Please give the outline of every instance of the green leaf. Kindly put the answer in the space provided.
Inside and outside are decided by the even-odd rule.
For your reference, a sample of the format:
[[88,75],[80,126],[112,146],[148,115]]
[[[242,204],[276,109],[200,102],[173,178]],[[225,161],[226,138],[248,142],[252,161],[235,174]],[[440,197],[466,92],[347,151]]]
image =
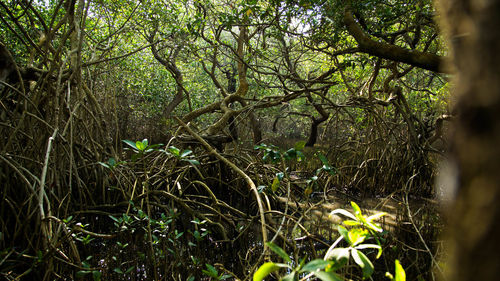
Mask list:
[[352,249],[351,253],[354,260],[362,269],[363,273],[363,279],[371,276],[374,270],[373,264],[371,262],[362,252],[355,249]]
[[185,150],[181,153],[180,157],[185,157],[193,153],[192,150]]
[[371,222],[367,221],[365,221],[366,226],[374,231],[379,232],[383,232],[383,229],[377,225]]
[[339,232],[342,236],[349,244],[350,246],[352,243],[350,239],[349,240],[349,235],[347,229],[340,225],[338,225],[338,230]]
[[86,270],[82,270],[77,272],[76,273],[76,277],[78,278],[82,278],[87,274],[91,273],[91,271]]
[[136,266],[132,266],[128,268],[125,272],[125,274],[127,274],[131,272],[135,267]]
[[217,278],[218,278],[218,272],[212,265],[208,264],[206,264],[207,270],[202,270],[202,272],[206,275],[210,277]]
[[275,177],[273,180],[272,185],[271,183],[271,188],[273,192],[276,192],[278,189],[280,185],[280,179],[279,181],[278,177]]
[[295,143],[294,148],[297,151],[302,151],[300,150],[304,149],[306,142],[307,141],[299,141]]
[[344,220],[342,223],[347,226],[358,226],[362,224],[358,221],[354,220]]
[[128,140],[122,140],[122,142],[123,142],[131,147],[136,150],[138,149],[135,142]]
[[354,220],[357,220],[356,216],[355,216],[351,213],[346,210],[342,209],[336,209],[332,211],[329,216],[332,216],[337,214],[341,214],[350,218]]
[[267,242],[266,244],[270,249],[281,257],[281,258],[290,263],[292,262],[289,256],[282,248],[271,242]]
[[101,279],[102,273],[99,271],[96,270],[92,271],[93,280],[96,281],[100,281]]
[[111,166],[106,163],[102,162],[98,162],[98,164],[99,164],[105,167],[105,168],[109,168],[110,170]]
[[137,149],[140,151],[144,151],[147,147],[147,139],[146,142],[142,141],[141,143],[141,141],[137,141],[135,145],[136,145]]
[[325,256],[325,259],[330,260],[330,259],[335,261],[335,263],[333,266],[337,269],[341,267],[348,261],[350,254],[349,248],[336,248],[331,251]]
[[175,156],[178,157],[180,156],[180,149],[176,148],[178,147],[173,146],[169,146],[168,149],[169,152]]
[[367,220],[367,221],[371,222],[380,218],[388,214],[385,212],[380,212],[378,213],[377,213],[368,217]]
[[285,159],[289,160],[291,159],[295,159],[297,156],[297,151],[293,148],[291,148],[285,152],[284,155]]
[[108,159],[108,162],[109,166],[114,167],[117,163],[115,158],[112,157]]
[[395,262],[395,280],[393,281],[406,281],[406,276],[405,271],[399,261],[399,260],[396,259]]
[[318,153],[317,156],[319,158],[323,165],[328,166],[329,166],[329,164],[328,160],[325,155],[321,154],[323,153]]
[[333,272],[317,271],[313,273],[316,277],[323,281],[343,281],[343,279],[342,279],[334,273]]
[[322,270],[332,263],[333,262],[321,259],[316,259],[309,262],[304,266],[302,268],[299,272],[301,273],[304,272],[312,272],[318,270]]
[[374,244],[361,244],[363,245],[359,245],[355,247],[355,248],[359,250],[364,249],[372,248],[375,249],[381,249],[381,246]]
[[183,161],[186,161],[193,165],[200,165],[200,162],[198,160],[194,159],[183,159]]
[[349,242],[350,241],[352,242],[352,246],[355,246],[363,242],[369,234],[369,233],[367,230],[359,228],[354,228],[348,231]]
[[361,216],[362,216],[362,213],[360,208],[355,202],[351,201],[351,205],[353,208],[355,212],[356,217]]
[[254,273],[253,277],[253,281],[261,281],[271,273],[278,270],[281,267],[276,264],[272,262],[267,262],[260,266],[259,269]]

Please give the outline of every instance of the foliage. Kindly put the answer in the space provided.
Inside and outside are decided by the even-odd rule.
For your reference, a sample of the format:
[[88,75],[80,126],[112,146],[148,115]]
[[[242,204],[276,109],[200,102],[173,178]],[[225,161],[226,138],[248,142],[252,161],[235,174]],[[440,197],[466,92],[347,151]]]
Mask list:
[[[448,76],[413,62],[403,61],[390,52],[383,56],[363,47],[346,21],[350,14],[367,39],[408,53],[441,57],[447,53],[432,19],[435,11],[428,0],[409,5],[406,1],[258,1],[254,0],[146,1],[35,1],[0,1],[0,41],[2,68],[0,87],[0,180],[3,184],[0,217],[0,274],[7,279],[73,279],[78,277],[108,280],[169,278],[187,280],[208,278],[244,277],[259,258],[261,233],[254,228],[264,221],[254,215],[260,212],[248,191],[260,187],[254,200],[265,202],[265,216],[271,216],[270,224],[261,228],[290,239],[311,233],[324,238],[324,229],[304,204],[336,201],[331,196],[337,192],[343,196],[400,195],[402,187],[413,196],[432,197],[435,166],[446,143],[444,139],[448,109]],[[369,251],[379,248],[361,248],[367,240],[381,244],[375,223],[356,211],[347,226],[337,228],[347,249],[338,258],[349,258],[362,267],[366,276],[370,274]],[[199,150],[196,143],[185,143],[175,116],[206,138],[231,136],[234,142],[219,150],[216,158]],[[333,278],[323,261],[299,264],[296,258],[284,266],[270,263],[262,273],[286,268],[297,275],[311,273],[320,278]],[[249,150],[251,142],[262,153],[264,164]],[[230,162],[248,176],[242,179]],[[298,258],[300,249],[293,249],[293,256]],[[321,187],[324,194],[314,191]]]
[[[300,274],[309,273],[322,281],[345,280],[337,273],[346,266],[351,256],[354,261],[362,270],[362,279],[370,278],[374,271],[374,267],[371,261],[361,250],[372,249],[377,249],[376,260],[382,255],[382,247],[377,233],[384,231],[373,221],[387,214],[382,212],[369,216],[363,215],[361,210],[355,202],[351,202],[351,205],[354,210],[354,214],[344,209],[336,209],[329,214],[332,215],[341,214],[351,219],[349,220],[344,220],[343,224],[351,228],[348,230],[339,224],[338,231],[340,236],[330,247],[322,259],[316,259],[305,263],[306,258],[303,258],[295,268],[290,265],[293,263],[288,254],[280,247],[270,242],[268,244],[269,248],[286,262],[286,264],[267,262],[260,266],[253,276],[253,281],[261,281],[270,274],[283,268],[288,269],[289,274],[279,279],[282,280],[298,280]],[[386,275],[393,280],[405,280],[405,272],[398,260],[396,260],[396,278],[389,273]],[[368,239],[374,239],[378,244],[368,244],[363,242]],[[339,243],[343,240],[348,243],[348,247],[338,247]]]

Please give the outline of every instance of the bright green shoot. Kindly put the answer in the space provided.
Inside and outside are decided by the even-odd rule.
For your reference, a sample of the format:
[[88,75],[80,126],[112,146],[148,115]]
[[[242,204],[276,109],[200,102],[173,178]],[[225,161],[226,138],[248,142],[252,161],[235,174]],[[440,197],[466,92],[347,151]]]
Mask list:
[[396,259],[395,262],[395,276],[388,272],[386,272],[386,277],[387,277],[392,281],[406,281],[406,275],[404,270],[402,266],[399,261],[399,260]]
[[193,151],[188,149],[184,150],[181,151],[180,149],[174,146],[169,146],[166,152],[172,155],[179,160],[188,162],[193,165],[200,165],[199,161],[195,159],[191,158],[195,156],[192,155]]
[[[373,221],[387,214],[385,213],[379,213],[369,216],[365,216],[357,204],[351,201],[354,212],[354,214],[344,209],[337,209],[332,211],[330,215],[340,214],[349,218],[342,223],[350,229],[340,225],[337,227],[340,236],[331,246],[327,251],[323,259],[319,259],[313,260],[305,264],[305,257],[295,268],[291,265],[292,261],[287,253],[280,247],[272,243],[267,243],[267,246],[274,252],[283,259],[285,263],[266,262],[255,273],[252,281],[262,281],[266,276],[283,268],[286,268],[289,274],[279,280],[298,280],[299,274],[305,273],[312,277],[313,276],[323,281],[340,281],[345,279],[334,273],[346,266],[350,258],[362,269],[363,274],[362,279],[370,278],[374,271],[374,267],[370,259],[362,252],[367,249],[374,249],[378,251],[376,258],[379,258],[382,253],[382,248],[379,240],[376,234],[383,231],[381,227]],[[396,267],[396,278],[392,279],[394,281],[405,281],[404,276],[404,271],[397,260]],[[347,243],[348,247],[337,247],[343,239]],[[374,238],[377,244],[373,244],[365,243],[366,240]]]

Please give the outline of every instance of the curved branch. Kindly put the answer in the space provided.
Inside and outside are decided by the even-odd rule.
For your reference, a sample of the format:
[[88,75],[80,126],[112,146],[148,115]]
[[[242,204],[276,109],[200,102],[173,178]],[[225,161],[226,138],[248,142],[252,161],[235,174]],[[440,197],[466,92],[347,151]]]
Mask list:
[[436,72],[445,72],[442,66],[446,58],[441,56],[430,53],[417,51],[403,48],[399,46],[389,44],[375,41],[366,34],[356,22],[350,10],[346,8],[343,19],[348,31],[355,39],[359,46],[360,51],[371,55],[390,60],[405,63],[424,69]]

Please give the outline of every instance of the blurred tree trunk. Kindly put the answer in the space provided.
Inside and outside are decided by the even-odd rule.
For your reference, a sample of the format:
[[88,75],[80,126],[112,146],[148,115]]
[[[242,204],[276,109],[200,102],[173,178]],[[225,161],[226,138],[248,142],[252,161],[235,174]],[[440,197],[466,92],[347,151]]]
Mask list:
[[454,94],[457,99],[456,105],[458,116],[455,128],[452,149],[452,153],[459,176],[457,185],[456,198],[451,209],[450,232],[451,244],[449,248],[450,262],[448,280],[499,280],[500,276],[500,70],[500,0],[483,1],[461,0],[441,0],[441,11],[445,29],[449,34],[449,39],[452,45],[457,73]]

